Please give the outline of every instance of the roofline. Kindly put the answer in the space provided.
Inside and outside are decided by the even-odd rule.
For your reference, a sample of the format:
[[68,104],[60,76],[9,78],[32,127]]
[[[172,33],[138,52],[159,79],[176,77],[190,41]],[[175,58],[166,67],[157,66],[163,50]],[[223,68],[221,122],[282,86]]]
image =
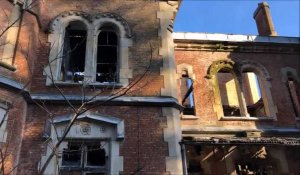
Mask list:
[[300,37],[295,37],[275,36],[266,36],[246,35],[230,34],[210,33],[202,33],[182,32],[174,32],[173,34],[173,38],[175,42],[178,41],[196,41],[216,41],[221,42],[219,41],[232,42],[237,42],[241,43],[245,42],[249,43],[270,43],[291,44],[300,44]]

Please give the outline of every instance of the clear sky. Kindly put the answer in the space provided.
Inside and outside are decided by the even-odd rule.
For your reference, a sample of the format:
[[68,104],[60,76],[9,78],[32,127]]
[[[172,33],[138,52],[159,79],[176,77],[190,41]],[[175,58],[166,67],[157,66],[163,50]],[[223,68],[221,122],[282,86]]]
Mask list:
[[[255,22],[253,18],[253,14],[256,8],[258,3],[263,1],[253,0],[190,0],[183,0],[181,7],[177,15],[174,28],[174,32],[200,32],[215,33],[238,34],[258,35]],[[279,36],[300,36],[299,22],[300,20],[300,0],[268,0],[266,1],[269,5],[275,29]]]

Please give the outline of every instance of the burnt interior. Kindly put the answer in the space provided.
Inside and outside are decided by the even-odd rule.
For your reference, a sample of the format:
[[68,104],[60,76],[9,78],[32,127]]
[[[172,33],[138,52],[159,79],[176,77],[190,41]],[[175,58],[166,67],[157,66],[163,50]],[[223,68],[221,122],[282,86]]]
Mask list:
[[76,82],[83,81],[84,73],[85,62],[86,46],[86,40],[87,34],[86,30],[83,25],[77,22],[71,22],[65,31],[65,35],[63,53],[62,72],[62,80],[65,81],[72,81]]
[[96,82],[106,83],[117,82],[117,69],[118,49],[118,39],[117,35],[111,28],[107,27],[103,29],[102,29],[98,36],[98,40],[97,63]]

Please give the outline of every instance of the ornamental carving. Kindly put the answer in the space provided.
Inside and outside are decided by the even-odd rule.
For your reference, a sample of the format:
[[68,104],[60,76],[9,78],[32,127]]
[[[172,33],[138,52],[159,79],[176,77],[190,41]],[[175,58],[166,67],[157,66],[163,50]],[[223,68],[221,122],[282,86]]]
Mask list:
[[93,15],[91,15],[85,12],[79,11],[68,11],[62,13],[53,19],[50,23],[49,28],[49,32],[52,33],[55,31],[56,26],[60,25],[64,19],[79,17],[91,24],[95,21],[103,18],[104,19],[112,19],[117,22],[121,24],[125,31],[125,35],[127,38],[131,38],[132,37],[132,33],[127,21],[125,19],[118,15],[114,13],[100,13]]
[[212,76],[215,76],[219,70],[224,69],[234,70],[235,68],[235,62],[234,62],[230,60],[217,60],[219,61],[214,61],[210,66],[208,69],[207,73],[206,78],[210,79],[214,77]]

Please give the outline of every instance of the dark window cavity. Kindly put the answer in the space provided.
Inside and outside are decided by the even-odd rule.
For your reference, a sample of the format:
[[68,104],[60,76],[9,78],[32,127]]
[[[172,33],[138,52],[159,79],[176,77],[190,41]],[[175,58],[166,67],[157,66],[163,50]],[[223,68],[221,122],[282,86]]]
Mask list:
[[117,72],[118,52],[118,37],[111,27],[105,27],[100,29],[100,32],[98,36],[97,64],[96,81],[99,82],[104,83],[108,83],[117,82],[118,77]]
[[104,144],[106,144],[106,142],[77,142],[73,141],[75,142],[69,142],[67,148],[63,150],[62,157],[62,164],[60,168],[60,174],[65,175],[70,175],[68,174],[75,175],[88,175],[86,174],[93,175],[102,175],[106,174],[107,170],[107,159],[106,152],[104,148]]
[[87,33],[85,28],[82,23],[76,22],[72,22],[67,26],[65,31],[65,35],[63,53],[63,58],[61,72],[61,79],[64,81],[68,81],[79,82],[83,81],[84,73],[85,62],[86,46],[86,41]]

